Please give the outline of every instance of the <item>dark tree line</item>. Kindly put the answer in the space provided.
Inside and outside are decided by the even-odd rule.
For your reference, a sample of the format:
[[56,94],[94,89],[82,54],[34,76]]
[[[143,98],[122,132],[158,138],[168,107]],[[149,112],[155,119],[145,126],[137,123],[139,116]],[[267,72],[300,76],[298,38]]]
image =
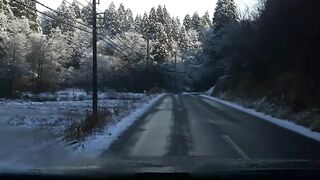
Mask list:
[[[319,2],[315,0],[306,1],[296,0],[266,0],[257,5],[256,11],[245,18],[241,19],[235,8],[233,0],[219,0],[217,6],[214,16],[214,24],[206,34],[203,42],[202,57],[205,61],[202,71],[194,76],[199,76],[200,83],[193,83],[194,87],[202,89],[206,89],[215,84],[220,77],[227,76],[224,89],[229,92],[233,92],[240,96],[248,97],[252,98],[265,96],[276,101],[282,102],[291,107],[295,111],[299,111],[309,107],[316,107],[320,105],[320,46],[318,45],[320,37],[320,22],[318,19],[318,8]],[[220,6],[223,2],[228,5]],[[228,10],[220,8],[227,8]]]

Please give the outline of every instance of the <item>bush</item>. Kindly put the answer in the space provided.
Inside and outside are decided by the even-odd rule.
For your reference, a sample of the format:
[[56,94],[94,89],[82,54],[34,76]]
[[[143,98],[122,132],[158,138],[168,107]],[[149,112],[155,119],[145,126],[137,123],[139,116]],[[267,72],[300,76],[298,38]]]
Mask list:
[[86,137],[95,132],[96,131],[101,131],[107,124],[107,123],[111,122],[112,118],[112,113],[110,110],[104,109],[99,109],[97,118],[94,118],[94,117],[91,111],[87,113],[85,119],[80,121],[74,121],[74,120],[70,114],[68,117],[68,122],[70,122],[67,129],[65,134],[65,138],[67,141],[82,140]]

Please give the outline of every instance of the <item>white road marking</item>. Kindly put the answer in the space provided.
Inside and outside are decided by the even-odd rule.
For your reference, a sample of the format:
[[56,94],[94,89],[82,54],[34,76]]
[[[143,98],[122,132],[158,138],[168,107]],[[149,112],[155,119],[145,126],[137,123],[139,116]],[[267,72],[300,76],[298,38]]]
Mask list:
[[246,160],[251,160],[251,158],[249,158],[239,146],[228,136],[226,135],[222,135],[222,138],[235,150],[240,157]]

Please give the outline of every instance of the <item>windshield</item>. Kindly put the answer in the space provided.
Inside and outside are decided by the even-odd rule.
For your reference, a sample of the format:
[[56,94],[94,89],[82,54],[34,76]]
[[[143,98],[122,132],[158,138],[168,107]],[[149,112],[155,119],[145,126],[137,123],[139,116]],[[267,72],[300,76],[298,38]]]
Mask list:
[[108,1],[104,0],[0,0],[0,173],[68,173],[77,174],[96,173],[119,174],[127,172],[169,172],[212,173],[218,171],[285,169],[299,168],[310,169],[320,168],[320,79],[319,42],[320,22],[317,18],[317,1],[287,0],[119,0]]

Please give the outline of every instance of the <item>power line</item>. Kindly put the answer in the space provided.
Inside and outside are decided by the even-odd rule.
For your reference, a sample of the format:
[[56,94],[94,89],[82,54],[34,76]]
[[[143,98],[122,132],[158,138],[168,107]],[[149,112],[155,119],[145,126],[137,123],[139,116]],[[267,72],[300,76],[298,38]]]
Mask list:
[[[16,0],[12,0],[15,2],[23,6],[27,7],[27,8],[35,11],[41,14],[54,20],[56,20],[62,23],[63,24],[67,25],[74,28],[87,33],[92,34],[92,32],[73,25],[65,22],[62,20],[58,18],[56,18],[51,16],[46,13],[40,11],[23,3]],[[102,39],[104,42],[112,46],[112,48],[126,56],[127,56],[129,55],[125,54],[121,51],[114,46],[120,47],[118,46],[114,43],[112,42],[108,42],[103,39]],[[109,39],[108,39],[109,41],[111,40]]]
[[[135,53],[141,55],[139,56],[144,56],[144,55],[138,52],[137,51],[136,49],[126,44],[126,42],[125,42],[116,35],[115,37],[124,45],[128,48],[132,49]],[[87,0],[85,0],[89,5],[93,4]],[[98,9],[97,10],[101,12],[99,13],[104,13],[104,12]],[[141,58],[139,57],[135,56],[137,57],[135,58]]]
[[[93,5],[92,4],[90,1],[86,0],[85,0],[89,5]],[[103,13],[103,11],[102,11],[97,8],[96,10],[100,12],[98,13]],[[89,6],[91,7],[93,6]],[[78,2],[78,1],[77,0],[77,2]]]
[[[15,2],[32,10],[41,14],[54,20],[56,20],[63,24],[67,25],[71,27],[87,33],[92,34],[92,32],[88,30],[81,28],[71,24],[67,23],[63,20],[59,18],[54,17],[38,10],[24,3],[20,2],[16,0],[12,0]],[[126,57],[127,57],[130,55],[128,54],[123,53],[126,52],[123,48],[118,45],[109,38],[101,33],[98,34],[105,39],[101,39],[101,40],[110,45],[112,46],[110,47],[122,54]],[[56,13],[57,13],[56,11],[49,7],[41,3],[41,5],[38,1],[34,0],[33,1],[39,4]],[[92,30],[93,29],[89,26],[87,25],[84,27],[86,27]],[[110,42],[108,42],[105,40],[106,39]],[[137,58],[141,58],[136,56],[135,56]],[[122,50],[119,50],[120,49]]]
[[[61,12],[58,11],[51,8],[46,5],[45,5],[42,3],[36,0],[31,0],[38,4],[52,11],[58,15],[59,16],[60,15],[61,17]],[[91,27],[84,23],[77,21],[75,21],[75,22],[84,26],[88,28],[92,28]],[[67,18],[64,14],[63,16]],[[66,0],[65,2],[67,2]]]
[[[63,21],[63,20],[55,18],[45,13],[39,11],[25,4],[23,5],[26,6],[26,7],[36,11],[43,15],[52,18],[50,19],[58,20],[62,23],[70,26],[84,31],[91,34],[91,32],[85,30],[72,25]],[[126,56],[128,56],[129,55],[125,54],[118,49],[116,47],[120,48],[123,52],[125,50],[123,49],[115,43],[109,38],[108,37],[103,35],[104,34],[99,33],[102,37],[107,39],[107,40],[111,42],[109,42],[103,41],[110,45],[112,45],[112,48],[116,50]],[[56,13],[57,15],[61,13],[39,2],[35,0],[31,0],[50,10]],[[92,30],[93,29],[89,26],[85,24],[78,21],[75,21],[78,23]],[[18,3],[22,5],[24,3],[19,2]]]
[[[125,51],[125,50],[114,42],[109,38],[103,34],[101,33],[97,33],[101,36],[105,38],[109,41],[110,41],[110,43],[124,51]],[[117,36],[116,37],[120,42],[121,40],[121,43],[130,49],[132,49],[135,53],[143,56],[141,53],[137,52],[137,50],[136,50],[132,47],[129,46],[122,40]],[[81,4],[77,1],[75,1],[77,4],[83,7],[85,7],[85,6]],[[92,3],[90,3],[90,2],[86,0],[86,2],[90,5],[92,5]],[[66,2],[70,5],[73,5],[70,2],[66,1],[64,2]],[[139,59],[140,57],[135,55],[135,57]],[[88,6],[91,7],[92,10],[92,6]],[[33,0],[35,1],[37,0]],[[86,27],[88,27],[87,25]]]

